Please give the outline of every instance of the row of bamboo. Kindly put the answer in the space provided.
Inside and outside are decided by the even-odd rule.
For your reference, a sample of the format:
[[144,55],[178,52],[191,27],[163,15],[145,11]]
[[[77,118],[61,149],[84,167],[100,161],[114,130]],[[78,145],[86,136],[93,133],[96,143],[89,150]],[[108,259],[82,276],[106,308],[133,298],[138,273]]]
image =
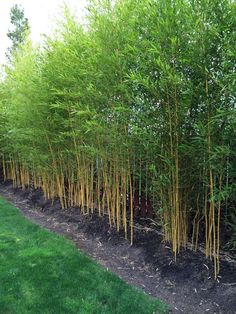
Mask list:
[[235,211],[235,131],[236,127],[234,87],[235,83],[233,70],[235,66],[233,46],[235,42],[234,32],[235,6],[232,1],[144,0],[109,1],[91,1],[85,26],[66,11],[54,37],[46,39],[42,48],[34,48],[30,40],[26,38],[25,44],[19,48],[10,65],[6,67],[0,86],[0,156],[5,180],[12,180],[14,185],[26,189],[31,186],[42,189],[46,200],[59,198],[63,211],[70,207],[77,207],[85,214],[97,212],[100,216],[107,215],[110,226],[115,226],[132,244],[135,240],[134,225],[135,215],[147,213],[163,232],[163,240],[171,243],[175,259],[183,246],[187,247],[190,240],[192,250],[197,250],[200,243],[204,243],[206,257],[213,261],[216,278],[220,270],[220,254],[222,228],[226,228],[226,222]]

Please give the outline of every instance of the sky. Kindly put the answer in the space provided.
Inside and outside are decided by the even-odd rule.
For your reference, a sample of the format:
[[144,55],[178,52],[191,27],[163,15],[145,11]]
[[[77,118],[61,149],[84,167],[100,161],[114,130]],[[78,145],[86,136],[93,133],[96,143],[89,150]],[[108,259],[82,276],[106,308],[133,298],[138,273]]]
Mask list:
[[25,13],[25,17],[28,18],[31,31],[31,39],[35,44],[41,42],[43,37],[42,34],[49,35],[52,31],[56,24],[56,20],[63,5],[63,4],[67,4],[71,10],[75,14],[79,17],[83,17],[85,13],[85,9],[87,1],[88,0],[38,0],[40,1],[33,0],[0,0],[0,65],[6,62],[5,54],[7,49],[11,44],[11,43],[7,36],[8,29],[12,28],[11,27],[10,20],[10,11],[11,7],[15,4],[21,5],[24,9]]

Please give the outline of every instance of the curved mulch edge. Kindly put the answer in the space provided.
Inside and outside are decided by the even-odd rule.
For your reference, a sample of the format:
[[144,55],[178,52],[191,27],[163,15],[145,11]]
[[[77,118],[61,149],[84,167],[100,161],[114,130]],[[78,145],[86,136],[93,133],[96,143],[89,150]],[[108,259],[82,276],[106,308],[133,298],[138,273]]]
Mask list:
[[[19,208],[24,216],[39,225],[51,231],[64,236],[74,242],[77,247],[106,268],[115,273],[126,282],[140,288],[148,294],[161,299],[171,307],[173,313],[219,313],[236,314],[236,285],[231,280],[235,278],[236,283],[236,276],[232,277],[231,270],[232,266],[225,262],[225,271],[229,266],[229,274],[225,274],[217,281],[213,280],[210,273],[211,263],[199,257],[201,253],[195,253],[194,259],[185,251],[175,265],[172,254],[168,246],[161,242],[161,237],[156,234],[154,236],[158,243],[156,248],[157,256],[154,256],[152,249],[153,243],[153,230],[141,226],[137,226],[136,237],[136,244],[131,247],[128,241],[125,241],[122,235],[118,235],[116,231],[107,226],[107,219],[94,216],[84,216],[79,213],[77,209],[70,209],[66,211],[58,210],[56,204],[45,206],[42,212],[42,207],[38,206],[39,201],[34,203],[28,201],[27,196],[27,192],[14,188],[10,185],[0,185],[0,194]],[[147,244],[148,240],[152,246],[146,250]],[[233,267],[234,275],[236,272],[236,268]],[[181,258],[186,262],[181,264]],[[194,272],[194,277],[190,274]],[[200,274],[198,278],[196,274]]]

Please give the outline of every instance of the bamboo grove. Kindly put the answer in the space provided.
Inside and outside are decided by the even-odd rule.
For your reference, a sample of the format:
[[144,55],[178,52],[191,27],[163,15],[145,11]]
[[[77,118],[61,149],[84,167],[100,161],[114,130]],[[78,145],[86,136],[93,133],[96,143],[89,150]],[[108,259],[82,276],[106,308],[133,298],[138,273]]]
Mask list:
[[110,225],[124,231],[126,239],[135,240],[133,229],[134,214],[141,203],[154,209],[156,223],[162,227],[164,241],[171,242],[175,258],[177,253],[191,241],[193,250],[197,249],[199,242],[205,242],[205,255],[214,261],[216,277],[219,272],[221,231],[235,214],[236,195],[236,109],[235,104],[236,60],[235,56],[236,31],[236,2],[228,0],[122,0],[116,1],[90,1],[85,22],[80,22],[66,9],[54,35],[45,39],[41,47],[34,48],[29,40],[15,53],[12,64],[5,66],[0,85],[0,157],[4,179],[13,180],[13,184],[24,189],[32,185],[43,190],[46,199],[60,198],[62,210],[75,205],[84,213],[97,212],[101,215],[108,215]]

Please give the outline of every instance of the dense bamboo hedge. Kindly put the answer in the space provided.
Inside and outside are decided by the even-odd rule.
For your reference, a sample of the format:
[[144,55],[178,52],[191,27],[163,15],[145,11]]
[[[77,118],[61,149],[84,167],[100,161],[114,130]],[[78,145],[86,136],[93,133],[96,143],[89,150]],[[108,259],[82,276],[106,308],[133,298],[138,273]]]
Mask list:
[[219,254],[222,228],[235,215],[236,191],[236,112],[235,108],[236,70],[235,46],[236,40],[236,1],[224,0],[127,0],[122,1],[92,1],[89,7],[86,25],[82,25],[66,11],[63,19],[54,36],[47,38],[40,48],[33,48],[29,40],[16,54],[12,65],[6,67],[4,77],[0,85],[0,152],[4,178],[13,180],[14,185],[26,188],[33,182],[34,186],[42,188],[46,198],[59,198],[62,208],[78,205],[83,213],[98,211],[99,215],[108,214],[110,224],[114,225],[133,241],[133,214],[135,207],[144,205],[146,209],[153,207],[155,211],[155,220],[162,226],[164,239],[171,242],[175,256],[191,238],[193,250],[197,249],[199,240],[205,239],[206,256],[214,260],[215,274],[219,274]]

